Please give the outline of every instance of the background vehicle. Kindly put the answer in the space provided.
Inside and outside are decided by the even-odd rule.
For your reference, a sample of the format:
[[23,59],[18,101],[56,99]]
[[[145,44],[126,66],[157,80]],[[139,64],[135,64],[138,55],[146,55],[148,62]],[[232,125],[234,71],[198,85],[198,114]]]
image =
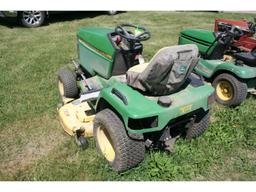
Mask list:
[[[254,36],[254,35],[256,32],[256,24],[252,22],[245,20],[235,21],[237,20],[219,19],[215,19],[214,31],[217,32],[223,32],[225,31],[227,27],[231,29],[233,27],[237,27],[241,30],[240,31],[241,34],[235,38],[232,42],[231,46],[236,49],[243,51],[251,52],[252,51],[256,48],[256,40]],[[256,19],[256,18],[254,19],[255,21]],[[222,26],[225,25],[224,27]]]
[[232,26],[219,22],[218,26],[222,28],[222,32],[215,32],[199,29],[187,29],[182,31],[179,36],[179,44],[190,44],[192,43],[197,45],[202,58],[199,63],[199,64],[195,69],[196,73],[200,74],[214,86],[216,91],[216,100],[220,103],[226,106],[236,106],[242,103],[246,98],[248,92],[254,93],[256,86],[256,56],[255,52],[246,52],[240,49],[234,49],[232,45],[235,40],[240,38],[243,34],[243,30],[237,26]]
[[149,63],[144,63],[142,55],[143,47],[141,42],[150,38],[150,32],[143,27],[129,24],[116,26],[115,30],[106,28],[81,28],[77,34],[79,63],[75,63],[73,69],[61,69],[59,73],[59,91],[64,105],[58,109],[61,122],[66,132],[74,136],[81,147],[86,145],[85,137],[93,135],[98,149],[116,172],[124,171],[135,166],[144,159],[145,147],[152,148],[163,148],[171,151],[171,143],[178,133],[189,139],[197,137],[207,129],[209,124],[209,110],[213,100],[213,87],[203,83],[199,77],[191,72],[198,61],[198,48],[194,45],[185,45],[161,48]]
[[[44,24],[49,16],[52,14],[56,14],[62,12],[60,11],[54,11],[56,12],[48,11],[0,11],[0,17],[8,17],[17,18],[18,23],[23,26],[29,28],[38,27]],[[106,11],[109,15],[113,15],[117,13],[117,11],[113,10],[109,10],[111,11]]]

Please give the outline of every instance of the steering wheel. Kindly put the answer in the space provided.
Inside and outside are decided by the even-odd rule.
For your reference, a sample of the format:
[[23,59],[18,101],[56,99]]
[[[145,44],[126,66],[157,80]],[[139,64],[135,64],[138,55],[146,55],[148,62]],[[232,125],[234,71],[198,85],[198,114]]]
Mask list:
[[242,29],[238,26],[233,25],[220,22],[219,24],[218,22],[218,26],[222,28],[223,32],[227,33],[228,34],[232,35],[236,38],[241,37],[243,34],[244,36],[244,33]]
[[250,31],[250,33],[256,33],[256,24],[255,24],[252,22],[248,22],[248,27]]
[[219,22],[218,25],[219,30],[222,32],[226,32],[230,31],[230,30],[232,27],[232,25],[221,22]]
[[[151,36],[150,32],[145,28],[140,26],[138,26],[131,24],[120,24],[122,25],[118,25],[115,29],[115,32],[122,37],[128,40],[129,41],[137,42],[142,41],[148,40]],[[130,32],[126,29],[127,27],[132,28],[134,28],[143,32],[140,33],[138,34],[137,35]]]
[[244,35],[244,33],[242,29],[240,27],[236,26],[223,23],[220,24],[220,25],[224,30],[220,36],[218,40],[221,44],[223,44],[227,45],[231,42],[232,42],[233,39],[237,40],[238,39],[243,35]]
[[240,27],[236,26],[232,26],[231,30],[230,31],[233,35],[234,33],[234,37],[237,38],[242,37],[240,36],[244,35],[244,33],[242,29]]
[[233,37],[230,35],[222,32],[222,33],[219,34],[218,38],[218,42],[223,45],[230,45],[228,44],[232,41]]

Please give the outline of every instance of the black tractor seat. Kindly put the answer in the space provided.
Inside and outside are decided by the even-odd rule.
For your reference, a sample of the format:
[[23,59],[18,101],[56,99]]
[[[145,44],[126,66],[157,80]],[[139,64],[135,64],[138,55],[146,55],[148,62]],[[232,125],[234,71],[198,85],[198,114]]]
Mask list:
[[234,56],[237,60],[239,60],[243,61],[243,63],[249,66],[251,66],[255,67],[256,65],[256,56],[254,55],[250,52],[242,52],[238,53],[235,53]]
[[193,69],[197,64],[199,60],[199,54],[197,46],[188,44],[190,45],[182,45],[167,47],[160,49],[151,60],[148,64],[140,64],[130,68],[126,74],[127,76],[127,84],[132,87],[153,96],[159,96],[168,95],[173,93],[177,91],[184,83],[191,73]]

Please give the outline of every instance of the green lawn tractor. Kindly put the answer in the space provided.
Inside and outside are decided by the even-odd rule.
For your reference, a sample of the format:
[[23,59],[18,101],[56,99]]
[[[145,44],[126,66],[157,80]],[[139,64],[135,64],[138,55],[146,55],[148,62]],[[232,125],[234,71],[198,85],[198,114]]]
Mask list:
[[61,124],[66,132],[74,137],[79,145],[85,147],[87,143],[86,137],[94,136],[97,148],[115,171],[120,172],[133,167],[143,161],[146,148],[162,148],[170,151],[173,139],[179,135],[189,139],[197,137],[203,133],[209,125],[209,110],[214,98],[214,90],[209,84],[204,84],[199,77],[191,72],[198,62],[198,48],[194,45],[186,45],[166,47],[158,51],[149,63],[145,63],[142,56],[143,46],[141,42],[150,38],[150,33],[145,28],[129,24],[121,24],[114,29],[102,28],[81,28],[77,34],[77,42],[79,62],[74,62],[74,67],[61,69],[58,74],[59,90],[63,104],[58,109]]
[[179,36],[179,45],[194,44],[198,46],[201,57],[199,64],[195,67],[194,71],[198,74],[204,77],[205,80],[211,83],[215,89],[215,97],[217,102],[225,106],[232,107],[239,105],[246,99],[248,92],[255,94],[256,82],[256,52],[252,53],[244,52],[238,49],[236,50],[232,48],[232,42],[243,35],[243,31],[237,26],[233,26],[222,24],[222,29],[226,29],[221,32],[215,32],[199,29],[187,29],[182,31]]

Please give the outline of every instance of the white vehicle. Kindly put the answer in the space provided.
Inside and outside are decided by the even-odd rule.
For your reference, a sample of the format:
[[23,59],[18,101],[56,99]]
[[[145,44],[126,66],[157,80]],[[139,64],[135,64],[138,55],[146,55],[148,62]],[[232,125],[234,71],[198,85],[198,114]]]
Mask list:
[[[16,17],[18,22],[25,27],[32,28],[41,26],[46,20],[49,16],[50,14],[54,14],[59,12],[57,11],[53,12],[45,11],[0,11],[0,17],[11,17],[15,18]],[[110,15],[113,15],[117,13],[117,11],[113,10],[111,10],[109,11],[106,12]]]

